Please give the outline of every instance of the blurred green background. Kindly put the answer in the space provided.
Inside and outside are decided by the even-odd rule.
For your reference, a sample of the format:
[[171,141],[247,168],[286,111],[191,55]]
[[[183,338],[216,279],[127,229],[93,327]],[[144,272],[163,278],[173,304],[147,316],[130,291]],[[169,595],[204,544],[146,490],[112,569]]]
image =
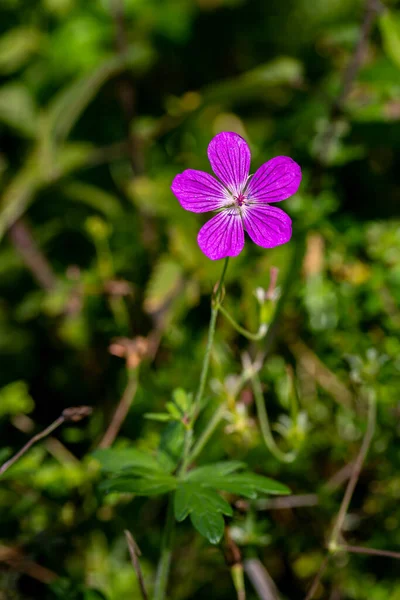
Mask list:
[[[303,167],[303,182],[298,194],[281,205],[293,218],[294,234],[289,245],[266,251],[250,243],[228,268],[226,305],[241,323],[255,331],[259,323],[254,288],[268,286],[270,267],[278,267],[281,299],[273,329],[262,343],[250,345],[220,318],[205,423],[240,371],[243,351],[267,353],[261,377],[279,445],[301,444],[299,459],[283,466],[265,448],[258,430],[250,388],[246,388],[231,412],[231,423],[222,425],[199,461],[239,459],[288,485],[295,495],[314,495],[306,505],[287,509],[254,503],[236,512],[231,529],[245,559],[258,557],[275,582],[282,599],[302,599],[326,552],[324,546],[342,497],[346,478],[341,471],[357,454],[365,428],[365,404],[358,391],[361,379],[374,389],[378,402],[378,427],[345,524],[348,543],[395,551],[400,549],[400,459],[399,430],[400,338],[400,7],[393,1],[375,18],[346,97],[338,107],[345,70],[353,58],[366,8],[362,0],[1,0],[0,9],[0,456],[3,461],[70,406],[93,405],[93,417],[64,427],[35,447],[4,476],[0,487],[0,599],[120,600],[140,597],[122,530],[130,528],[142,551],[142,565],[149,588],[154,578],[165,514],[165,499],[102,498],[97,491],[98,473],[89,454],[98,445],[127,382],[121,338],[147,337],[153,354],[142,361],[138,391],[116,443],[150,450],[158,446],[163,425],[143,418],[144,413],[162,411],[174,388],[195,389],[205,345],[210,293],[222,266],[203,257],[195,240],[204,217],[183,211],[169,189],[174,175],[187,167],[211,171],[205,154],[209,140],[221,130],[236,131],[247,139],[252,151],[252,171],[274,155],[288,154]],[[169,593],[173,599],[230,599],[236,595],[222,552],[198,536],[186,522],[179,525]],[[333,557],[316,597],[333,599],[400,600],[399,562],[386,558],[341,554]],[[295,386],[302,413],[302,428],[287,416]],[[249,599],[260,597],[246,578]]]

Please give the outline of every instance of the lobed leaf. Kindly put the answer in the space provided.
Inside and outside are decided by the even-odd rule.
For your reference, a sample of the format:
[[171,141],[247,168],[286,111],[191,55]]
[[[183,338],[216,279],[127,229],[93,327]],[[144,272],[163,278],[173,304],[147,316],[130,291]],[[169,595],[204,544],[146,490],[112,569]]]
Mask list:
[[119,492],[124,493],[130,493],[141,496],[153,496],[163,494],[171,491],[175,489],[178,481],[172,476],[159,473],[154,473],[144,478],[120,477],[102,482],[99,487],[105,493]]
[[225,462],[220,462],[209,465],[202,466],[192,470],[186,475],[186,480],[190,481],[207,482],[210,477],[222,477],[241,469],[245,468],[245,463],[238,461],[223,461]]
[[180,482],[174,496],[174,510],[175,518],[179,521],[183,521],[189,514],[193,525],[199,533],[208,539],[210,543],[215,544],[219,542],[224,532],[224,520],[222,515],[232,516],[233,512],[231,507],[226,500],[221,497],[217,492],[198,483],[194,483]]

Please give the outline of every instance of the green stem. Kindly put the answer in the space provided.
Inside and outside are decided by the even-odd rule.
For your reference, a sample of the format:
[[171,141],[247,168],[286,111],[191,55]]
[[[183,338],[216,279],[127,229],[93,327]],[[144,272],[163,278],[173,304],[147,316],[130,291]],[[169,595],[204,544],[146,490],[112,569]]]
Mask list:
[[223,284],[229,260],[229,257],[226,257],[224,263],[223,270],[218,285],[217,289],[212,298],[216,300],[212,304],[211,315],[208,334],[208,338],[206,350],[204,357],[198,390],[194,402],[193,412],[195,419],[200,411],[200,410],[209,368],[211,354],[214,338],[216,326],[216,322],[218,313],[221,308],[220,303],[220,298]]
[[224,401],[218,408],[215,412],[197,441],[188,457],[185,467],[190,463],[194,461],[201,452],[223,418],[227,407],[227,405]]
[[257,375],[254,375],[251,380],[254,394],[258,418],[262,435],[265,443],[269,450],[279,461],[286,463],[291,463],[296,458],[296,454],[294,452],[286,453],[280,450],[273,437],[265,404],[260,381]]
[[258,341],[262,339],[266,335],[267,331],[267,327],[265,324],[260,326],[258,333],[253,333],[244,328],[237,323],[234,319],[223,306],[218,306],[218,309],[238,332],[245,337],[253,341]]
[[166,520],[162,543],[160,560],[158,565],[154,596],[154,600],[164,600],[166,595],[167,585],[171,562],[175,523],[173,507],[173,496],[170,495],[168,503],[167,515]]
[[217,316],[220,309],[220,304],[222,288],[228,264],[229,258],[226,256],[222,272],[216,291],[212,294],[211,313],[206,351],[204,356],[199,385],[194,401],[192,409],[192,416],[190,424],[186,431],[184,445],[182,460],[178,473],[181,474],[185,472],[190,461],[189,458],[191,447],[193,432],[193,425],[201,409],[201,404],[203,397],[206,382],[207,378],[212,348],[215,334]]
[[[216,321],[220,305],[222,288],[228,264],[229,257],[225,257],[222,273],[216,290],[212,297],[212,304],[206,351],[204,357],[198,390],[195,397],[191,422],[186,431],[184,443],[183,455],[181,464],[178,470],[178,474],[184,474],[193,455],[190,455],[193,433],[193,424],[200,410],[209,368],[210,358],[216,327]],[[173,506],[173,496],[171,493],[169,500],[160,558],[157,573],[154,597],[154,600],[164,600],[165,598],[171,562],[173,542],[175,527],[175,522]],[[204,433],[201,437],[199,441],[203,440],[202,445],[198,453],[213,431],[209,431],[208,436],[204,440]]]

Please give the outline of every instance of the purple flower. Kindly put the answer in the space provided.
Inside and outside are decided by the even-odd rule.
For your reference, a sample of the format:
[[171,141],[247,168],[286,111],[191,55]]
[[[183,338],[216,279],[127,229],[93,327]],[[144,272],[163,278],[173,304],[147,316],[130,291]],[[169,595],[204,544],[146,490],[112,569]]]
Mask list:
[[280,209],[270,204],[289,198],[297,191],[301,180],[301,170],[298,164],[288,157],[282,156],[275,157],[262,165],[253,176],[249,178],[250,160],[250,150],[245,140],[234,132],[221,132],[212,139],[208,147],[208,155],[212,168],[218,179],[205,172],[191,169],[186,170],[174,178],[171,189],[184,209],[198,213],[212,211],[218,211],[200,230],[198,236],[198,244],[205,255],[212,260],[238,255],[242,251],[244,244],[244,230],[257,245],[266,248],[271,248],[289,241],[292,233],[290,217]]

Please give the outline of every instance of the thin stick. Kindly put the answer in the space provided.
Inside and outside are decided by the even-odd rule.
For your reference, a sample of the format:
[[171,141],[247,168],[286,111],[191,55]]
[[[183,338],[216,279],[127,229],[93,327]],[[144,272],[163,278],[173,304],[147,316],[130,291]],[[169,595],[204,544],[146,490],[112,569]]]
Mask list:
[[115,440],[128,413],[136,393],[138,384],[137,380],[136,371],[129,376],[128,382],[120,401],[117,407],[110,423],[102,439],[99,444],[99,448],[109,448]]
[[[388,551],[382,550],[349,545],[345,544],[341,544],[336,547],[337,550],[342,550],[351,553],[361,554],[374,556],[378,556],[400,560],[400,553],[398,552]],[[325,558],[309,591],[305,599],[306,600],[311,600],[315,593],[328,564],[330,557],[329,553]]]
[[353,494],[359,478],[361,470],[363,465],[369,448],[374,434],[376,419],[376,403],[371,391],[369,401],[368,418],[367,429],[358,455],[354,463],[352,471],[345,492],[334,527],[330,538],[329,547],[331,550],[335,550],[335,547],[338,543],[341,532]]
[[274,582],[266,569],[259,559],[255,558],[244,560],[244,568],[246,573],[258,595],[261,600],[279,600],[279,592]]
[[65,422],[65,418],[61,415],[50,425],[41,432],[32,437],[15,455],[3,464],[0,468],[0,476],[2,475],[14,464],[37,442],[51,434],[52,432]]
[[51,424],[41,432],[32,437],[17,453],[0,467],[0,477],[13,465],[36,443],[49,435],[65,422],[70,421],[77,422],[91,414],[93,408],[85,406],[73,407],[65,409],[61,415]]
[[319,585],[323,575],[327,567],[329,561],[331,557],[328,553],[324,559],[316,576],[309,590],[305,599],[306,600],[311,600],[313,597]]
[[332,492],[343,485],[349,478],[351,474],[354,464],[354,460],[345,465],[331,477],[328,480],[323,486],[323,490],[324,489],[329,492]]
[[320,500],[316,494],[300,494],[285,497],[257,500],[254,503],[256,510],[280,510],[311,506],[317,506]]
[[9,228],[9,236],[15,248],[21,256],[24,263],[30,271],[40,286],[45,290],[50,291],[54,289],[57,283],[57,279],[52,267],[45,256],[38,247],[30,229],[25,220],[21,218],[15,221]]
[[[353,464],[352,471],[342,501],[328,544],[328,551],[333,553],[345,547],[338,543],[341,536],[342,529],[352,497],[360,475],[361,470],[373,437],[376,419],[376,402],[372,392],[370,391],[367,427],[360,450]],[[307,595],[305,600],[310,600],[313,596],[317,588],[328,563],[330,555],[328,554],[322,564]]]
[[132,535],[128,529],[124,531],[126,538],[128,547],[131,559],[132,565],[135,571],[138,580],[141,593],[143,600],[148,600],[148,595],[145,586],[143,574],[140,565],[139,557],[141,554],[140,550],[135,541]]
[[398,560],[400,560],[400,552],[396,552],[377,549],[355,546],[345,544],[341,544],[337,547],[340,549],[351,553],[362,554],[366,555],[379,556],[391,558]]
[[381,13],[385,8],[379,0],[369,0],[366,5],[364,20],[361,27],[360,34],[354,53],[353,58],[350,62],[345,72],[343,79],[342,90],[333,107],[333,111],[341,109],[351,90],[354,81],[360,68],[365,52],[368,39],[370,35],[377,15]]
[[320,145],[321,149],[319,156],[320,165],[324,165],[328,160],[332,142],[335,136],[335,131],[338,118],[343,111],[343,107],[351,91],[355,79],[361,66],[366,50],[367,45],[376,17],[384,8],[379,0],[367,0],[365,7],[364,18],[360,28],[360,33],[358,41],[356,45],[352,59],[349,63],[343,76],[341,92],[333,103],[331,107],[329,118],[329,123]]
[[5,563],[13,570],[27,575],[45,584],[49,585],[58,579],[58,574],[29,559],[24,553],[22,547],[13,547],[0,545],[0,563]]

